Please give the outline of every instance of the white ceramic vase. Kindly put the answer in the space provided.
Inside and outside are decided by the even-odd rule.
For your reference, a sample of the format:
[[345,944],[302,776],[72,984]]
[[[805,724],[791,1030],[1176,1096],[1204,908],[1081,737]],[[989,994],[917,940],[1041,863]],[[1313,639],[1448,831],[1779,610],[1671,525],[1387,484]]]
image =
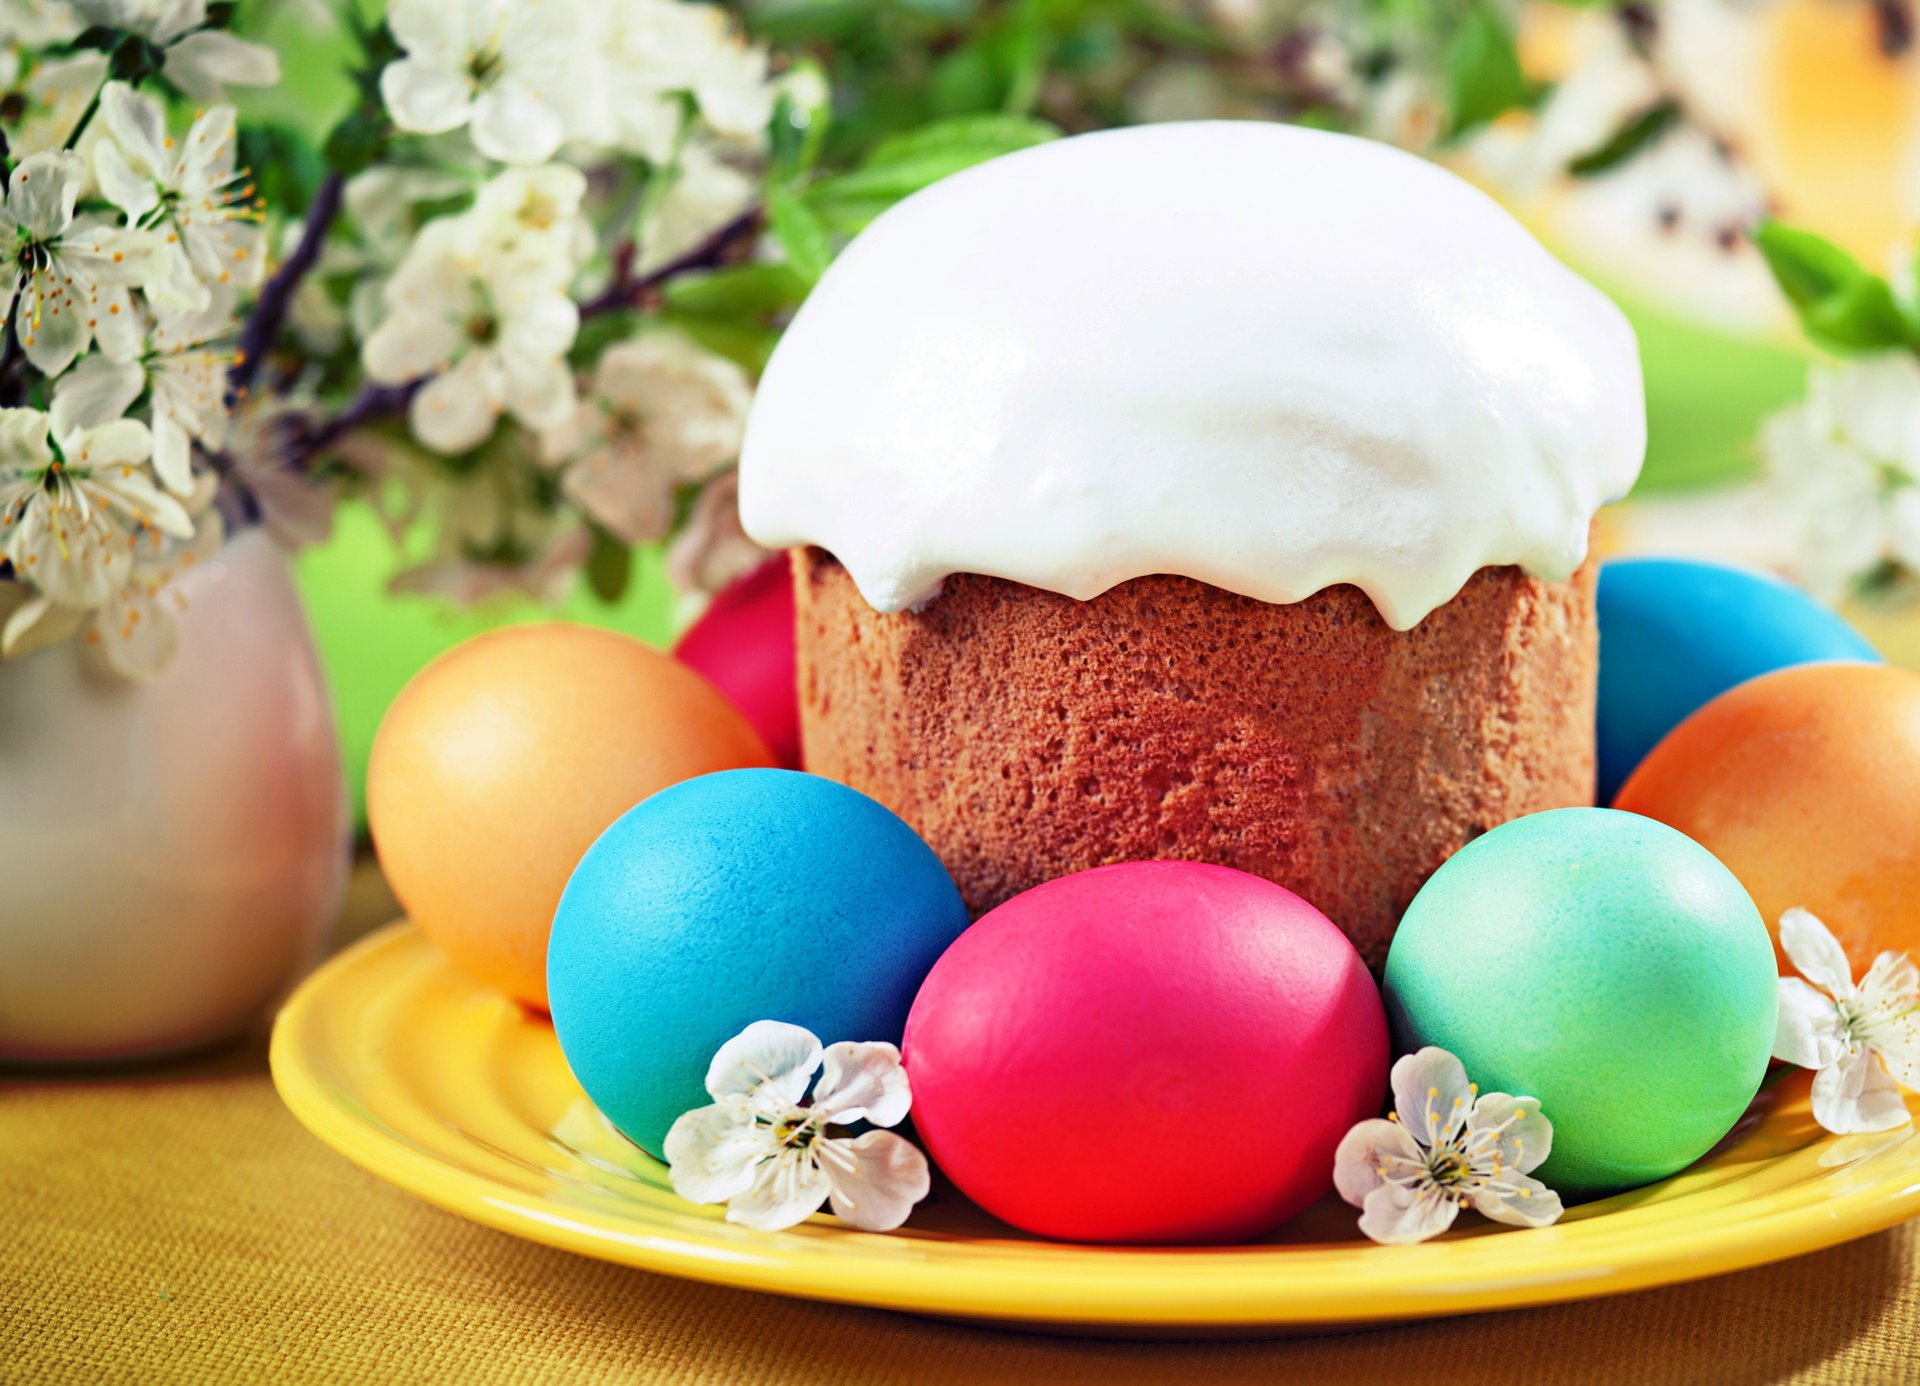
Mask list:
[[152,1056],[202,1046],[244,1031],[315,961],[339,906],[350,855],[347,803],[330,700],[305,618],[282,555],[263,534],[249,531],[175,582],[186,599],[177,661],[156,683],[140,687],[103,674],[73,642],[0,664],[0,1061],[73,1062]]

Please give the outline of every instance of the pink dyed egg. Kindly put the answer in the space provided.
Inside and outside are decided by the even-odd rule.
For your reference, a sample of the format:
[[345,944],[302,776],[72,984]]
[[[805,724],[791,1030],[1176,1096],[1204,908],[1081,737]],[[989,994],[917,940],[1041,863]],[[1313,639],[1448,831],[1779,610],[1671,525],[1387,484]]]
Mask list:
[[903,1047],[913,1089],[913,1119],[930,1155],[962,1191],[1000,1219],[1038,1235],[1081,1241],[1163,1243],[1240,1241],[1266,1233],[1331,1190],[1334,1149],[1352,1123],[1380,1112],[1387,1083],[1389,1036],[1377,987],[1351,944],[1320,911],[1284,888],[1230,868],[1182,862],[1136,862],[1098,868],[1042,884],[988,913],[949,948],[923,984],[908,1019]]
[[761,736],[782,766],[799,769],[801,762],[794,623],[795,613],[791,571],[785,554],[775,556],[722,591],[675,645],[674,654],[720,689]]

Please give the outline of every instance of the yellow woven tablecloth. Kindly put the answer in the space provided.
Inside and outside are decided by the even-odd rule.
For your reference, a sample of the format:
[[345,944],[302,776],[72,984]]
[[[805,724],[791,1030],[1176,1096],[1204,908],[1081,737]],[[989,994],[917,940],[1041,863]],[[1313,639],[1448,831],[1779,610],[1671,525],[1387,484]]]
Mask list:
[[108,1075],[0,1077],[0,1381],[664,1382],[681,1383],[1103,1382],[1516,1383],[1920,1382],[1920,1223],[1791,1262],[1684,1287],[1580,1304],[1343,1336],[1262,1343],[1154,1344],[1082,1341],[1006,1333],[709,1288],[573,1257],[465,1223],[382,1184],[310,1138],[277,1101],[258,1041],[185,1063]]

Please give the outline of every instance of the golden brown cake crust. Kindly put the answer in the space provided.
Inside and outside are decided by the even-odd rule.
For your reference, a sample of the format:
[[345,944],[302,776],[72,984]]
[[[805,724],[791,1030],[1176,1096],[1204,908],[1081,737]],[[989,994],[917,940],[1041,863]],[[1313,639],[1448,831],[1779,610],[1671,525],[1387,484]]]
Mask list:
[[865,791],[898,812],[933,844],[977,914],[1048,878],[1096,865],[1139,858],[1197,859],[1241,868],[1293,888],[1340,924],[1377,971],[1400,914],[1429,874],[1475,835],[1526,813],[1594,801],[1597,653],[1593,562],[1565,582],[1540,581],[1515,568],[1486,569],[1411,632],[1392,631],[1359,589],[1341,585],[1293,605],[1271,605],[1177,576],[1136,578],[1086,603],[996,578],[958,575],[920,612],[876,613],[830,554],[795,550],[803,743],[807,768]]

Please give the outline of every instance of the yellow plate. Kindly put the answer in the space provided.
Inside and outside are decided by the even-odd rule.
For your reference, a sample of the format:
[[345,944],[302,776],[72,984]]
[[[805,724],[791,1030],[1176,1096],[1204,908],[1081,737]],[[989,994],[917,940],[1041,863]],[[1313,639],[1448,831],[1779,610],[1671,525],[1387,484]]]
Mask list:
[[824,1214],[784,1234],[751,1233],[672,1195],[662,1166],[620,1138],[588,1104],[564,1063],[550,1026],[464,978],[414,929],[401,924],[365,940],[318,971],[282,1010],[272,1039],[272,1071],[285,1102],[317,1136],[376,1175],[456,1214],[544,1244],[637,1267],[737,1287],[922,1313],[1121,1334],[1289,1331],[1516,1307],[1641,1289],[1778,1260],[1860,1236],[1920,1213],[1920,1143],[1909,1129],[1874,1136],[1828,1137],[1811,1120],[1805,1074],[1775,1084],[1722,1147],[1688,1171],[1657,1185],[1576,1208],[1554,1228],[1501,1230],[1475,1219],[1439,1241],[1413,1247],[1377,1247],[1357,1237],[1353,1211],[1329,1199],[1267,1242],[1231,1248],[1105,1248],[1039,1241],[1005,1228],[942,1185],[899,1234],[851,1232]]

